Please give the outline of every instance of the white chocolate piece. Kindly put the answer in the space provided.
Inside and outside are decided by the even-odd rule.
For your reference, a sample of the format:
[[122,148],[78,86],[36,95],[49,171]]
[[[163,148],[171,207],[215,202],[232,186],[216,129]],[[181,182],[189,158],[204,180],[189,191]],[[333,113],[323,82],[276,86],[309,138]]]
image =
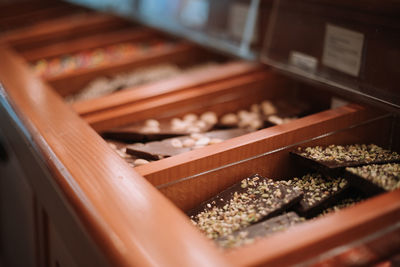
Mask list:
[[145,126],[151,128],[155,128],[159,127],[160,123],[156,120],[152,119],[149,119],[145,121]]
[[186,147],[193,147],[195,145],[196,141],[190,138],[186,139],[183,141],[183,146]]
[[235,114],[231,113],[229,113],[222,116],[221,121],[220,119],[221,124],[226,125],[233,125],[238,123],[238,118]]
[[179,139],[175,138],[171,140],[171,145],[176,148],[182,148],[183,146],[183,144]]
[[200,139],[196,141],[195,145],[196,147],[201,146],[207,146],[209,143],[210,142],[210,138],[208,137],[204,137],[200,138]]
[[149,163],[150,162],[144,159],[137,159],[134,161],[134,165],[137,166],[139,166],[144,165]]
[[208,111],[210,112],[207,112],[203,113],[200,117],[201,120],[206,123],[212,125],[216,124],[218,120],[216,113],[214,112]]
[[277,113],[276,107],[270,102],[271,101],[266,100],[261,103],[261,108],[263,112],[264,115],[267,116]]
[[186,122],[190,122],[192,123],[198,120],[198,116],[196,114],[190,113],[188,114],[186,114],[183,118],[184,121]]

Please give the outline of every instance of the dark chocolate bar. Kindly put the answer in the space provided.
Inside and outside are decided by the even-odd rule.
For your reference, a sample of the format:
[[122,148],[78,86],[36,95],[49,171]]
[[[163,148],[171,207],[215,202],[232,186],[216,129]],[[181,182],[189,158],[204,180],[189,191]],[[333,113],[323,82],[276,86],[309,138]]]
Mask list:
[[212,131],[207,133],[201,134],[193,134],[190,136],[179,137],[166,139],[162,141],[149,142],[145,144],[140,143],[127,146],[126,151],[128,154],[133,155],[137,157],[152,160],[157,160],[168,157],[177,155],[197,148],[206,146],[211,144],[216,143],[242,135],[248,133],[248,131],[244,129],[231,129],[227,130],[222,130]]
[[319,216],[324,216],[327,214],[341,210],[355,205],[363,200],[364,199],[359,196],[357,196],[353,197],[345,198],[330,206],[323,210]]
[[367,194],[372,195],[382,193],[388,191],[392,191],[400,188],[400,164],[396,163],[389,163],[387,164],[375,164],[367,165],[359,167],[347,167],[345,176],[348,180],[353,186],[358,188]]
[[286,211],[290,207],[299,202],[302,197],[302,192],[297,190],[292,187],[287,185],[285,181],[276,181],[262,177],[256,174],[241,181],[233,185],[199,206],[188,213],[194,224],[198,226],[208,237],[213,239],[230,234],[233,232]]
[[218,245],[225,248],[231,248],[253,243],[256,239],[268,236],[274,233],[284,231],[290,227],[294,225],[305,221],[305,218],[300,217],[294,212],[289,212],[282,215],[274,217],[265,221],[254,224],[247,227],[241,230],[236,231],[231,234],[221,237],[220,237],[215,240]]
[[337,175],[342,173],[345,167],[354,167],[369,164],[380,164],[396,162],[400,162],[400,156],[398,153],[387,150],[373,144],[368,145],[362,144],[363,145],[356,144],[354,145],[347,145],[343,146],[339,145],[332,145],[325,147],[320,146],[303,148],[300,147],[290,153],[291,155],[304,165],[310,167],[327,175]]
[[349,186],[348,182],[342,178],[336,178],[324,177],[320,174],[307,174],[300,178],[296,177],[286,182],[295,188],[295,189],[303,191],[303,197],[296,209],[299,214],[308,218],[312,217],[319,213],[328,205],[338,200]]
[[[194,133],[202,133],[210,131],[214,126],[214,124],[207,123],[203,121],[199,120],[191,122],[184,122],[178,118],[171,120],[158,121],[154,120],[148,120],[143,123],[138,123],[132,124],[128,126],[111,129],[102,132],[102,136],[106,138],[118,140],[126,142],[145,142],[161,140],[168,138],[177,137]],[[179,127],[179,123],[184,126]],[[173,122],[178,121],[178,124]]]

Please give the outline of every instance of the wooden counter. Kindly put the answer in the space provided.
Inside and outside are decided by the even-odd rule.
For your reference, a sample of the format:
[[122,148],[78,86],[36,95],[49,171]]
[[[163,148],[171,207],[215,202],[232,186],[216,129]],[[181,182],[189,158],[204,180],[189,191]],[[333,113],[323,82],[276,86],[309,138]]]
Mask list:
[[[61,96],[78,89],[66,87],[82,82],[76,73],[63,80],[56,87],[54,82],[35,76],[28,61],[43,57],[63,54],[40,49],[36,44],[36,39],[56,49],[72,49],[61,45],[57,40],[72,39],[62,29],[48,35],[39,33],[23,40],[17,33],[12,37],[3,38],[0,48],[0,75],[1,89],[0,168],[2,180],[0,191],[2,224],[0,230],[2,248],[0,255],[6,263],[23,266],[251,266],[259,265],[282,266],[305,262],[335,248],[358,240],[394,225],[400,221],[400,191],[398,190],[371,198],[350,208],[310,221],[235,250],[223,251],[218,248],[194,227],[184,212],[245,177],[257,173],[275,179],[285,178],[299,173],[299,169],[292,163],[288,152],[298,146],[361,143],[373,143],[399,151],[400,147],[396,137],[398,119],[392,115],[357,104],[349,104],[334,109],[329,106],[331,96],[283,77],[266,68],[245,62],[230,62],[209,72],[199,72],[143,85],[129,91],[118,92],[102,98],[68,105]],[[288,96],[300,91],[297,97],[308,99],[316,109],[312,114],[285,124],[263,129],[216,144],[134,168],[130,166],[114,152],[99,134],[103,130],[153,118],[159,119],[175,117],[191,112],[198,114],[209,109],[219,114],[244,108],[257,101]],[[72,37],[76,48],[82,42],[84,50],[92,48],[88,41],[99,37]],[[181,53],[183,59],[200,60],[194,53],[208,54],[187,48],[187,53]],[[154,55],[155,60],[176,60],[175,52],[167,51],[161,57]],[[95,78],[97,70],[86,70],[85,77]],[[82,22],[90,24],[95,15]],[[186,43],[180,48],[191,47]],[[54,23],[55,28],[62,24]],[[17,252],[13,249],[24,248]]]

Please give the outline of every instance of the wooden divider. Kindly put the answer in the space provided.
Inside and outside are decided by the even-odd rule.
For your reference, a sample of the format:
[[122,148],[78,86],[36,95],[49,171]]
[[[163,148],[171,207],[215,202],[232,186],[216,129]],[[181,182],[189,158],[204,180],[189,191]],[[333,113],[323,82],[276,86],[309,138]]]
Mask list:
[[118,30],[114,30],[110,32],[99,30],[100,31],[86,37],[82,37],[57,43],[54,43],[36,48],[20,52],[20,55],[24,57],[28,61],[32,62],[38,60],[77,52],[92,49],[123,42],[135,42],[148,39],[156,36],[156,32],[148,28],[134,27]]
[[89,82],[99,76],[104,75],[114,75],[127,70],[140,67],[147,66],[154,64],[169,62],[175,62],[176,64],[185,63],[191,58],[191,55],[196,55],[197,51],[193,45],[185,42],[181,42],[174,45],[157,48],[157,50],[150,53],[142,53],[121,59],[115,62],[91,68],[84,68],[55,76],[46,78],[45,79],[60,95],[65,96],[78,91]]
[[96,13],[90,14],[83,14],[71,15],[36,24],[2,34],[0,38],[0,44],[5,43],[11,45],[19,52],[36,48],[46,45],[53,42],[60,42],[79,36],[84,36],[91,33],[96,33],[100,29],[104,30],[119,29],[132,24],[125,20],[106,14]]
[[72,104],[73,109],[84,118],[92,116],[97,113],[108,112],[113,109],[134,105],[137,101],[141,101],[145,99],[152,99],[152,98],[182,91],[198,87],[202,87],[215,83],[244,76],[266,68],[261,65],[243,61],[234,61],[218,65],[209,67],[205,69],[194,70],[189,73],[182,73],[168,79],[130,88],[102,97],[86,101],[82,101]]

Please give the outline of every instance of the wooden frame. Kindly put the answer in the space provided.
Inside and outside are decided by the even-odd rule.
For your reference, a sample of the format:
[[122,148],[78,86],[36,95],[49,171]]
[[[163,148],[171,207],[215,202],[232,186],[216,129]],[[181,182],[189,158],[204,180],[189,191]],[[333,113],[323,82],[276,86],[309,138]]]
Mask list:
[[[15,114],[11,118],[25,135],[26,142],[35,149],[31,153],[41,157],[44,165],[51,175],[29,179],[37,195],[43,183],[52,184],[52,195],[42,195],[44,201],[51,202],[57,195],[66,209],[62,216],[77,218],[66,222],[56,220],[63,240],[67,239],[66,245],[68,250],[77,251],[66,229],[81,229],[81,233],[105,259],[103,265],[120,266],[147,265],[198,266],[288,265],[304,261],[332,248],[363,237],[388,226],[400,220],[400,190],[381,195],[356,206],[311,222],[296,226],[286,232],[277,234],[237,250],[222,253],[196,229],[181,210],[186,210],[257,169],[260,174],[275,178],[291,175],[297,171],[290,167],[288,152],[295,145],[327,144],[332,143],[374,142],[388,147],[393,128],[393,118],[357,105],[350,105],[318,113],[284,125],[269,128],[207,147],[133,169],[118,156],[91,127],[70,108],[52,88],[33,75],[23,58],[3,44],[0,48],[0,80],[5,89],[0,91],[1,100]],[[160,96],[149,94],[146,101],[132,97],[121,106],[117,96],[111,113],[107,108],[97,110],[92,117],[85,117],[97,131],[145,118],[144,111],[159,112],[179,103],[187,107],[199,100],[236,91],[232,106],[245,105],[247,100],[235,101],[245,95],[240,83],[256,82],[260,84],[271,78],[271,73],[256,69],[234,79],[223,75],[216,82],[192,84],[183,81],[180,90]],[[287,80],[272,79],[276,85],[287,86]],[[259,86],[257,96],[272,93]],[[178,109],[166,116],[175,116],[189,109]],[[57,217],[56,208],[48,211],[48,217]],[[164,106],[158,109],[152,108],[162,102]]]

